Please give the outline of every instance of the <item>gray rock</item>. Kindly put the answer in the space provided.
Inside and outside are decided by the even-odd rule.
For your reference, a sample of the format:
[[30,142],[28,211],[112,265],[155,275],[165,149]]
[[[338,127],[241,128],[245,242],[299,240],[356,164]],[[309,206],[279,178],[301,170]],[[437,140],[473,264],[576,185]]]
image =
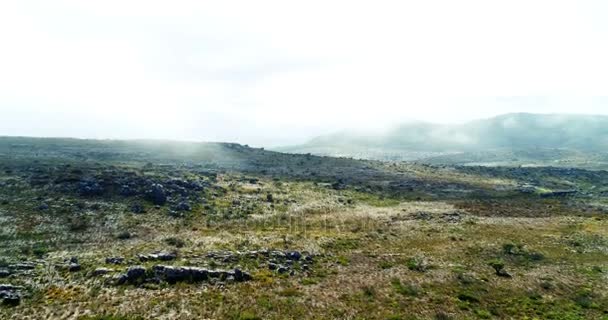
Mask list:
[[145,209],[144,206],[138,203],[134,203],[130,208],[130,210],[132,213],[139,214],[145,213]]
[[73,262],[68,265],[68,271],[71,272],[77,272],[81,270],[81,265],[77,263],[73,263]]
[[81,196],[98,196],[103,194],[104,190],[97,180],[93,179],[88,179],[80,182],[78,186],[78,191]]
[[127,278],[126,281],[132,283],[136,282],[144,278],[146,274],[146,270],[144,267],[140,266],[133,266],[128,269],[126,275]]
[[153,204],[162,206],[163,205],[167,202],[167,194],[163,185],[159,184],[152,184],[150,188],[146,191],[146,198],[153,203]]
[[106,268],[96,268],[92,273],[93,276],[100,276],[108,274],[114,271],[114,270]]
[[201,268],[193,267],[184,267],[162,266],[155,266],[153,269],[158,278],[172,284],[179,282],[188,282],[192,283],[206,281],[209,277],[209,271],[205,269]]
[[11,272],[7,269],[0,269],[0,278],[4,278],[10,276],[11,274]]
[[250,273],[245,272],[238,268],[235,268],[234,271],[234,277],[235,281],[239,282],[243,282],[252,280],[253,278]]
[[15,265],[10,265],[9,268],[15,270],[32,270],[36,268],[36,266],[34,263],[24,262],[23,263],[13,264]]
[[302,254],[298,251],[290,251],[286,252],[286,258],[290,260],[298,261],[302,258]]
[[173,208],[177,211],[191,211],[192,209],[190,205],[187,201],[182,201]]
[[174,260],[178,257],[176,253],[164,252],[156,252],[158,253],[153,253],[145,255],[140,255],[138,256],[141,262],[149,261],[169,261]]
[[108,264],[113,264],[118,265],[123,263],[125,259],[121,257],[108,257],[110,258],[106,258],[105,263]]
[[21,300],[21,296],[19,292],[19,290],[22,288],[8,284],[0,284],[0,298],[2,301],[3,305],[14,306],[19,305]]

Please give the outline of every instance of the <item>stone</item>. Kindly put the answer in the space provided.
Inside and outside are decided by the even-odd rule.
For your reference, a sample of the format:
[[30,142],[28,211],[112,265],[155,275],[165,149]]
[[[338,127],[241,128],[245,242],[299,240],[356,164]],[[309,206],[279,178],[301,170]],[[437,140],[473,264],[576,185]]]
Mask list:
[[10,265],[9,268],[15,270],[32,270],[36,268],[36,265],[32,263],[26,262],[22,262],[24,263],[13,264],[15,265]]
[[8,284],[0,284],[0,300],[1,298],[3,304],[6,305],[11,306],[15,306],[19,305],[21,300],[21,296],[19,292],[20,287],[15,286]]
[[146,198],[150,201],[155,205],[160,205],[160,206],[164,205],[167,201],[167,194],[165,189],[163,185],[159,184],[152,184],[150,188],[146,191]]
[[172,284],[179,282],[188,282],[192,283],[205,281],[209,278],[209,274],[208,270],[202,268],[192,267],[184,267],[162,266],[155,266],[153,269],[157,277]]
[[68,266],[68,271],[71,272],[77,272],[81,270],[81,265],[77,263],[70,263]]
[[302,254],[298,251],[289,251],[285,253],[287,259],[291,260],[298,261],[302,258]]
[[149,261],[169,261],[174,260],[178,257],[176,253],[168,252],[156,252],[158,253],[153,253],[145,255],[140,255],[138,256],[141,262]]
[[100,276],[108,274],[114,271],[114,270],[106,268],[96,268],[92,273],[93,276]]
[[103,194],[104,190],[97,180],[93,179],[82,180],[78,185],[78,191],[81,196],[98,196]]
[[127,197],[135,196],[138,193],[136,189],[131,187],[130,185],[122,185],[120,191],[119,190],[120,195]]
[[106,258],[105,263],[108,264],[113,264],[118,265],[123,263],[125,259],[121,257],[108,257],[110,258]]
[[508,273],[505,269],[500,269],[496,271],[496,275],[500,277],[508,278],[512,278],[512,275]]
[[177,211],[191,211],[192,209],[190,204],[186,201],[182,201],[173,208]]
[[126,274],[127,278],[126,281],[131,283],[135,282],[144,278],[146,274],[146,270],[144,267],[140,266],[133,266],[128,269]]
[[234,271],[234,277],[235,281],[239,282],[243,282],[252,280],[253,278],[250,273],[245,272],[238,268],[235,268]]
[[143,205],[139,203],[134,203],[130,208],[130,210],[132,213],[139,214],[145,213],[145,209]]
[[11,275],[11,272],[7,269],[0,269],[0,278],[5,278]]

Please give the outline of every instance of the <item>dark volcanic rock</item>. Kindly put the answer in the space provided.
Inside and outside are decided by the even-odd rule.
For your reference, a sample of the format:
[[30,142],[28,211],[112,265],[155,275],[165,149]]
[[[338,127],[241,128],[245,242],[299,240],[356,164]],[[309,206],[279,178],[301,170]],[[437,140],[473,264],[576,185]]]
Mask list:
[[188,282],[192,283],[205,281],[209,279],[209,274],[208,270],[202,268],[192,267],[184,267],[162,266],[155,266],[153,269],[157,277],[169,283],[173,284],[179,282]]
[[140,266],[133,266],[128,269],[126,275],[126,281],[132,283],[133,283],[144,278],[146,274],[146,270],[144,267]]
[[106,258],[105,263],[108,264],[113,264],[118,265],[123,263],[125,259],[121,257],[108,257],[110,258]]
[[78,191],[81,196],[98,196],[103,194],[104,190],[103,188],[97,180],[93,179],[82,180],[78,185]]
[[237,282],[240,282],[249,281],[253,279],[250,273],[245,272],[238,268],[235,268],[234,271],[234,277]]
[[560,191],[555,191],[543,193],[542,192],[541,197],[545,198],[558,197],[565,197],[572,196],[577,194],[577,190],[558,190]]
[[68,271],[72,272],[76,272],[81,270],[82,269],[80,264],[71,262],[68,266]]
[[97,268],[91,273],[93,277],[94,276],[100,276],[108,274],[114,271],[114,270],[106,268]]
[[181,202],[177,204],[174,208],[175,210],[180,211],[191,211],[192,209],[190,205],[187,201],[181,201]]
[[21,298],[19,291],[20,288],[12,285],[6,284],[0,284],[0,300],[1,298],[3,304],[5,305],[12,306],[16,306],[20,304]]
[[141,262],[147,261],[169,261],[174,260],[177,258],[177,254],[172,252],[156,252],[158,253],[154,253],[143,255],[138,255],[139,258]]
[[286,258],[290,260],[298,261],[302,258],[302,254],[298,251],[290,251],[286,252]]
[[140,214],[145,213],[145,209],[143,205],[139,203],[135,203],[130,207],[130,211],[133,213]]
[[34,263],[24,262],[22,263],[14,264],[9,266],[10,269],[17,270],[32,270],[36,268],[36,266]]
[[152,184],[150,188],[146,191],[146,198],[154,204],[157,205],[164,205],[167,201],[167,193],[163,185],[159,184]]
[[137,189],[135,187],[128,185],[122,185],[119,192],[121,196],[129,197],[137,195],[138,193]]

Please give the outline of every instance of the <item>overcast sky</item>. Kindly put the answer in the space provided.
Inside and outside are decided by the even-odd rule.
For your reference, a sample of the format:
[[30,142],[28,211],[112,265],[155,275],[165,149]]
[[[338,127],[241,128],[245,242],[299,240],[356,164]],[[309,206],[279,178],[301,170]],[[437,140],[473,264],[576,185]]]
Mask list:
[[298,143],[316,135],[348,128],[379,129],[411,119],[442,122],[459,122],[508,112],[577,113],[608,114],[608,1],[513,0],[335,1],[244,0],[200,1],[56,0],[52,1],[4,0],[0,1],[0,135],[63,136],[98,138],[155,138],[237,142],[271,146]]

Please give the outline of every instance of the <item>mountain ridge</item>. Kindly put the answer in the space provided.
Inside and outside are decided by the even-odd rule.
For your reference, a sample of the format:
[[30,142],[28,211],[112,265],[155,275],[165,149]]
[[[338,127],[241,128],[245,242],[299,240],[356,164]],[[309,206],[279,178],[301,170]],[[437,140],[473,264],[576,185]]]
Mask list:
[[[565,114],[510,113],[489,118],[470,121],[462,124],[438,124],[426,122],[412,122],[402,124],[382,134],[357,135],[344,131],[314,138],[302,145],[279,148],[275,150],[293,153],[309,153],[323,155],[352,157],[387,160],[417,160],[453,154],[472,153],[479,153],[498,150],[507,151],[552,149],[571,150],[587,153],[601,153],[608,148],[608,116],[597,115]],[[375,156],[364,156],[368,151]],[[403,154],[395,157],[394,154]]]

